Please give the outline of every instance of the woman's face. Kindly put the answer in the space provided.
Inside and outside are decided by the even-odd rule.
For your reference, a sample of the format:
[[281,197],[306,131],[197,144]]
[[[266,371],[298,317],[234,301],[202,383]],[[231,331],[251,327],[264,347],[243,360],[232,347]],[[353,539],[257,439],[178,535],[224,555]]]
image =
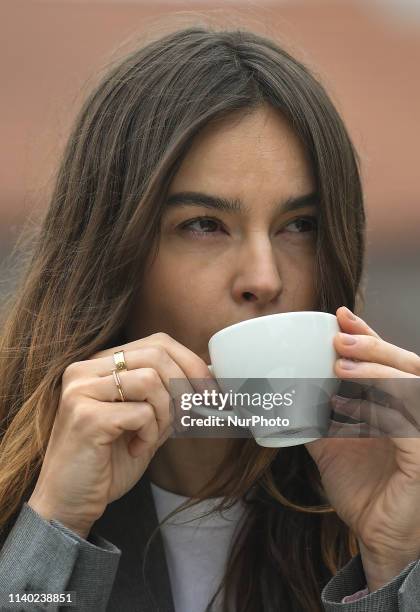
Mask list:
[[[161,331],[170,335],[209,363],[208,342],[212,334],[227,326],[250,318],[283,312],[315,309],[314,262],[316,235],[316,196],[312,173],[302,145],[282,116],[270,106],[266,105],[233,121],[231,116],[206,127],[195,139],[170,187],[167,206],[162,219],[161,234],[158,255],[146,272],[142,286],[137,294],[126,332],[130,341]],[[295,208],[283,208],[288,201],[314,194]],[[223,201],[230,208],[217,206]]]

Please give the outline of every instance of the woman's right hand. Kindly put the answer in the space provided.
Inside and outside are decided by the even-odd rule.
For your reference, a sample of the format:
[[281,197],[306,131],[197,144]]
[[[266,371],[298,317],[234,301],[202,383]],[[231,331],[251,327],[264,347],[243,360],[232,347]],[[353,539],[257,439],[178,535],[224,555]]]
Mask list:
[[[86,539],[93,524],[104,512],[108,504],[128,492],[144,473],[156,451],[165,441],[173,430],[174,408],[170,393],[169,379],[184,379],[181,392],[202,392],[203,386],[192,386],[190,379],[209,379],[204,388],[218,388],[205,362],[192,351],[165,333],[158,333],[117,347],[98,352],[87,360],[70,364],[63,374],[59,405],[44,459],[36,485],[28,503],[38,514],[47,519],[54,518]],[[116,368],[112,353],[123,349],[128,370],[118,371],[126,402],[121,402],[112,372]]]

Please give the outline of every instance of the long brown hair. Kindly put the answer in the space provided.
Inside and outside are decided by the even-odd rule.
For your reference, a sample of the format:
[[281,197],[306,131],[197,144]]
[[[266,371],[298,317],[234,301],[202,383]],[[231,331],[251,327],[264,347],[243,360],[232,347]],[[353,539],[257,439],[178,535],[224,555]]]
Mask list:
[[[340,116],[320,83],[305,66],[270,39],[245,29],[225,30],[198,25],[167,34],[130,53],[110,69],[86,99],[73,126],[58,172],[51,199],[25,262],[18,287],[4,304],[0,369],[0,528],[5,536],[35,484],[43,460],[58,405],[62,373],[71,362],[83,360],[102,349],[117,345],[123,337],[123,326],[142,277],[145,261],[158,247],[160,222],[168,187],[197,132],[209,122],[236,112],[250,112],[265,101],[280,110],[303,142],[314,174],[319,200],[319,221],[316,253],[318,310],[334,313],[341,304],[355,310],[363,266],[365,218],[357,155]],[[225,578],[225,611],[229,597],[234,597],[237,611],[266,611],[283,608],[292,611],[321,611],[320,592],[325,582],[358,550],[355,539],[327,502],[315,464],[303,446],[277,450],[260,448],[252,439],[231,442],[235,460],[227,463],[200,495],[205,497],[223,495],[227,504],[253,490],[247,517],[230,559]]]

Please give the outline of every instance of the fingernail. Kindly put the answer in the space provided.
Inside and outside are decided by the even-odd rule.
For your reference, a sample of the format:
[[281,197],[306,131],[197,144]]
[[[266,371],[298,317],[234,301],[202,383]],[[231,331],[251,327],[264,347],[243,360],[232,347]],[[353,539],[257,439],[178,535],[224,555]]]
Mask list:
[[342,339],[343,344],[348,345],[354,345],[357,341],[355,337],[349,334],[343,333],[340,334],[341,341]]
[[341,358],[343,359],[339,359],[339,366],[344,369],[348,370],[355,369],[357,365],[354,361]]
[[345,308],[346,314],[348,318],[352,320],[356,320],[357,317],[353,314],[351,310],[349,310],[346,306]]

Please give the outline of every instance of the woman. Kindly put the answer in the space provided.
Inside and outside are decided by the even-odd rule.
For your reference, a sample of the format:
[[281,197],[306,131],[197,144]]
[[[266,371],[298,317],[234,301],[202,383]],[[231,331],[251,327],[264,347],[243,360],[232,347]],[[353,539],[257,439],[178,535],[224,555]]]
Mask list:
[[[49,206],[23,282],[3,328],[1,369],[0,524],[3,528],[3,546],[0,556],[0,592],[75,592],[77,610],[202,610],[214,594],[198,561],[174,571],[173,557],[182,548],[188,561],[195,552],[185,541],[163,540],[155,528],[168,509],[191,497],[200,507],[228,508],[236,530],[231,548],[217,538],[218,528],[200,533],[210,552],[205,561],[216,573],[215,549],[222,547],[222,610],[413,610],[416,596],[420,598],[420,524],[415,509],[420,497],[420,448],[417,439],[321,439],[303,446],[280,449],[260,448],[253,439],[214,439],[170,437],[173,425],[169,393],[169,379],[180,378],[193,390],[197,378],[211,381],[207,343],[214,332],[237,321],[279,312],[316,309],[336,314],[342,332],[333,341],[339,354],[335,373],[341,378],[419,377],[420,357],[384,341],[363,320],[354,316],[363,266],[365,216],[356,155],[343,123],[322,87],[307,69],[272,41],[247,31],[215,31],[199,26],[174,32],[132,53],[109,71],[84,105],[72,131]],[[197,586],[196,599],[186,603],[186,591]]]

